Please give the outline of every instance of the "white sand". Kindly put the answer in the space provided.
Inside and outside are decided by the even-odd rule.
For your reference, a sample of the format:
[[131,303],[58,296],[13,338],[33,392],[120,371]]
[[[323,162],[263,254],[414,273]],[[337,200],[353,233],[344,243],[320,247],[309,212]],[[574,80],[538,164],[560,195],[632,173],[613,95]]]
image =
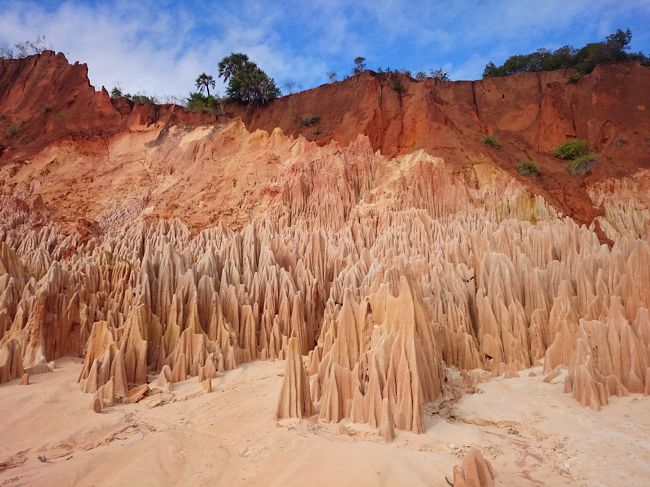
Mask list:
[[0,485],[141,485],[305,485],[364,486],[371,485],[446,486],[445,475],[451,480],[451,471],[471,445],[479,447],[496,472],[498,485],[591,486],[650,485],[650,398],[639,395],[615,399],[599,413],[583,407],[562,391],[561,383],[543,384],[540,377],[528,377],[525,370],[516,379],[498,379],[479,385],[483,393],[465,396],[443,416],[427,416],[423,436],[399,431],[393,444],[383,444],[376,432],[364,426],[347,424],[348,435],[337,425],[323,424],[313,420],[276,422],[273,417],[283,369],[282,362],[253,362],[213,380],[214,393],[204,394],[196,378],[174,385],[174,396],[153,395],[134,405],[118,405],[96,415],[89,408],[92,396],[82,393],[75,381],[81,366],[80,360],[61,359],[54,373],[32,376],[30,386],[19,386],[17,380],[0,386]]

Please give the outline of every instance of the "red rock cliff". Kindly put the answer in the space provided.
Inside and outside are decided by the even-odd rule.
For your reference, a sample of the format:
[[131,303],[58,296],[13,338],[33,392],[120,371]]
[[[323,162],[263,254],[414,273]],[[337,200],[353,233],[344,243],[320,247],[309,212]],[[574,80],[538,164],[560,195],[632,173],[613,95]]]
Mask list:
[[[250,109],[231,104],[227,108],[229,115],[241,117],[248,130],[263,129],[269,132],[279,126],[286,134],[301,135],[322,145],[334,141],[346,146],[360,134],[367,135],[373,148],[389,156],[408,153],[419,148],[442,158],[460,170],[485,162],[498,165],[517,177],[516,164],[521,159],[535,159],[542,169],[542,176],[536,180],[519,178],[562,212],[586,224],[596,216],[584,187],[606,178],[628,176],[641,167],[650,167],[650,70],[633,63],[597,67],[594,72],[575,83],[570,83],[568,71],[523,74],[472,82],[442,82],[432,79],[417,81],[399,74],[402,92],[393,89],[395,77],[370,72],[279,99],[262,108]],[[135,105],[125,99],[111,100],[106,91],[96,92],[88,81],[86,64],[70,65],[63,55],[47,51],[21,60],[0,60],[0,164],[7,161],[23,162],[55,140],[70,137],[77,139],[101,138],[132,128],[158,123],[168,126],[180,123],[207,124],[216,122],[215,116],[187,112],[174,105]],[[568,173],[565,162],[554,158],[549,154],[556,145],[570,138],[585,138],[599,154],[599,163],[588,177],[574,177]],[[484,134],[496,134],[502,147],[496,150],[480,142]],[[321,118],[318,124],[306,128],[300,120],[316,114]]]
[[0,60],[0,141],[0,160],[20,161],[28,158],[51,142],[65,137],[86,138],[106,136],[131,127],[159,122],[173,124],[182,122],[205,123],[215,122],[216,117],[207,114],[189,113],[174,105],[159,105],[135,104],[125,99],[112,100],[106,90],[96,91],[89,83],[86,64],[76,63],[71,66],[63,54],[46,51],[41,54],[15,60]]
[[[486,160],[497,164],[516,176],[516,163],[522,159],[534,159],[540,164],[543,176],[536,181],[524,180],[534,191],[543,195],[559,209],[581,222],[590,222],[595,215],[585,192],[585,186],[606,178],[628,176],[640,168],[650,166],[650,70],[635,63],[599,66],[594,72],[575,83],[570,83],[570,71],[527,73],[478,81],[443,82],[432,79],[417,81],[403,75],[398,77],[405,91],[401,94],[392,88],[394,77],[368,72],[337,83],[322,86],[277,100],[265,107],[254,110],[235,109],[250,130],[260,128],[268,131],[280,126],[286,133],[299,134],[323,144],[333,140],[346,146],[360,133],[367,134],[374,148],[388,155],[404,154],[422,148],[461,168]],[[568,174],[566,163],[549,155],[557,145],[571,138],[585,138],[599,155],[599,163],[587,178],[577,178]],[[486,147],[480,140],[486,134],[496,135],[502,146],[499,150]],[[304,127],[300,119],[315,115],[322,119],[316,127]]]

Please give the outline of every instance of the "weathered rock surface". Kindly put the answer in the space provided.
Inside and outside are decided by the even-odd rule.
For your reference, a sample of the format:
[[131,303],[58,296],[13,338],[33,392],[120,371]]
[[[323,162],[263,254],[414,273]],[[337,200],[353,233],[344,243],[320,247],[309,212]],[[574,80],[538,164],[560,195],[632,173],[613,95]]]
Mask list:
[[278,419],[294,417],[299,418],[311,416],[313,412],[313,406],[310,394],[308,380],[302,361],[298,339],[294,337],[288,339],[286,364],[283,384],[278,403],[276,416]]
[[471,448],[465,457],[462,464],[454,467],[454,474],[453,487],[494,487],[495,483],[495,476],[490,462],[486,460],[477,448]]

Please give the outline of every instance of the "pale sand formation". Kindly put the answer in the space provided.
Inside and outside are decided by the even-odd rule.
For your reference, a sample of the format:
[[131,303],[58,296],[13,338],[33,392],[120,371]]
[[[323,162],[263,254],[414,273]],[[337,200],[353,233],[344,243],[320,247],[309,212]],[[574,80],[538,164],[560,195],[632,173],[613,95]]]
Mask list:
[[[345,420],[336,425],[315,420],[273,420],[285,365],[282,361],[254,361],[212,379],[213,392],[206,395],[196,377],[175,384],[172,394],[151,394],[135,404],[117,404],[96,415],[90,408],[90,397],[74,383],[83,361],[60,358],[52,373],[35,375],[30,386],[19,386],[16,381],[1,386],[0,415],[3,419],[3,434],[0,440],[0,485],[50,486],[55,478],[57,485],[131,485],[134,478],[143,486],[174,485],[255,485],[264,486],[303,485],[391,485],[446,487],[455,481],[455,466],[463,466],[471,449],[476,447],[495,472],[495,486],[611,486],[644,485],[650,475],[647,448],[650,420],[647,413],[650,400],[641,394],[618,398],[599,412],[582,406],[562,390],[562,380],[549,385],[540,381],[541,368],[535,368],[536,377],[529,377],[526,370],[513,379],[497,378],[478,385],[480,393],[463,395],[451,410],[425,414],[425,433],[419,434],[397,430],[394,441],[386,444],[373,428]],[[25,431],[38,431],[26,436]]]
[[[218,129],[199,128],[169,135],[137,134],[128,142],[118,137],[104,164],[120,163],[124,174],[151,174],[152,184],[146,191],[136,186],[106,186],[112,170],[71,192],[51,178],[37,178],[38,161],[9,176],[11,195],[3,194],[0,224],[0,383],[28,376],[28,387],[0,386],[0,393],[15,402],[56,380],[69,416],[95,412],[98,419],[85,418],[79,428],[105,428],[131,414],[140,418],[126,436],[130,451],[154,449],[165,475],[152,484],[238,480],[232,472],[221,477],[221,461],[248,475],[261,475],[263,465],[231,457],[235,443],[218,439],[220,428],[233,432],[237,422],[253,448],[262,448],[259,431],[289,425],[270,434],[268,458],[282,473],[275,477],[268,472],[250,481],[297,484],[316,481],[299,470],[300,458],[315,460],[321,450],[333,463],[354,452],[356,438],[370,443],[364,455],[402,462],[387,480],[369,472],[327,471],[341,483],[363,482],[444,485],[444,471],[455,485],[529,484],[562,485],[591,478],[583,466],[556,467],[544,444],[557,426],[551,416],[525,447],[506,435],[487,462],[474,450],[451,463],[448,452],[426,468],[412,458],[411,442],[444,451],[462,404],[475,402],[474,426],[463,426],[459,441],[489,452],[489,440],[473,431],[490,425],[489,401],[477,392],[490,387],[507,399],[511,382],[563,407],[576,418],[595,418],[596,412],[576,406],[614,409],[621,419],[626,404],[640,413],[628,418],[647,429],[650,386],[650,237],[645,176],[620,183],[619,199],[607,196],[605,187],[591,188],[593,201],[605,208],[602,227],[614,245],[601,244],[592,229],[577,225],[489,164],[477,164],[472,174],[454,174],[442,160],[420,151],[390,160],[373,151],[364,136],[346,148],[316,145],[286,137],[280,132],[248,134],[239,121]],[[109,484],[137,465],[116,451],[110,480],[84,460],[33,470],[31,456],[38,450],[50,452],[52,441],[70,442],[56,451],[83,451],[97,432],[66,432],[57,425],[56,440],[29,437],[13,426],[11,441],[1,441],[0,478],[47,483],[48,475],[62,475],[62,481]],[[201,213],[188,210],[187,219],[160,219],[171,199],[188,208],[210,197],[202,183],[225,166],[237,176],[218,185],[232,200],[204,203],[221,211],[217,227],[198,222]],[[261,405],[253,388],[222,412],[223,392],[215,383],[228,382],[236,389],[237,370],[242,370],[285,378],[270,380]],[[51,216],[68,219],[83,198],[83,209],[100,221],[101,232],[86,236],[57,227]],[[196,446],[164,416],[170,409],[200,427],[216,425]],[[80,366],[65,361],[66,381],[75,373],[80,392],[63,382],[52,362],[66,356],[84,357]],[[193,466],[215,469],[187,474],[174,453],[187,450]],[[507,414],[526,422],[517,408],[539,408],[513,396]],[[298,431],[327,431],[326,439],[313,443],[296,437]],[[199,451],[214,451],[209,436],[224,449],[209,466]],[[6,412],[26,429],[24,407]],[[514,451],[539,449],[513,466]],[[641,479],[647,470],[630,468],[630,478]],[[40,192],[58,203],[44,209]],[[172,431],[157,439],[157,424]],[[535,378],[520,372],[536,366]],[[495,387],[483,381],[501,375]],[[190,153],[195,167],[183,167]],[[628,445],[614,445],[622,455]],[[120,199],[106,200],[112,190]],[[563,387],[547,385],[561,379]]]

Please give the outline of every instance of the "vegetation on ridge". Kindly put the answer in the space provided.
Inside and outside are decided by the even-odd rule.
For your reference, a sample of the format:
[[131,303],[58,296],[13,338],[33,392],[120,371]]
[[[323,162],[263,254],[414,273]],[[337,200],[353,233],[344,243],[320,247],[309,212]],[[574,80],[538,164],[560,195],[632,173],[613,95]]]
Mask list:
[[281,93],[274,80],[270,77],[253,62],[249,60],[247,55],[240,53],[233,53],[221,60],[218,65],[219,75],[228,85],[226,89],[227,96],[232,100],[252,106],[257,106],[265,104],[281,95]]
[[[650,66],[650,58],[641,52],[635,53],[627,53],[632,36],[630,29],[623,31],[619,29],[614,33],[608,36],[605,41],[590,43],[579,49],[566,45],[554,51],[542,48],[532,53],[521,55],[515,55],[508,58],[503,65],[497,66],[491,61],[486,65],[483,74],[483,78],[503,76],[521,72],[531,72],[550,71],[560,69],[575,69],[581,74],[588,74],[599,64],[613,63],[629,61],[636,61],[645,66]],[[580,78],[576,78],[571,82],[577,82]]]
[[159,99],[157,97],[144,94],[132,94],[123,92],[120,87],[114,87],[110,93],[111,98],[115,99],[117,98],[124,97],[136,103],[151,104],[155,104],[159,103]]

